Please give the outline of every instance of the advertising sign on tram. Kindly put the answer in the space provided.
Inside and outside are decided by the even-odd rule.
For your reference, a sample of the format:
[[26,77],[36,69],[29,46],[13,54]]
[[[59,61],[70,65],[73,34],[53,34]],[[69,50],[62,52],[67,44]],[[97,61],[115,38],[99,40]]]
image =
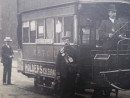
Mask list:
[[52,65],[48,66],[48,64],[43,65],[43,63],[29,62],[25,62],[27,61],[23,62],[24,68],[25,73],[35,74],[39,74],[53,77],[56,75],[55,72],[54,68],[53,67],[55,66]]

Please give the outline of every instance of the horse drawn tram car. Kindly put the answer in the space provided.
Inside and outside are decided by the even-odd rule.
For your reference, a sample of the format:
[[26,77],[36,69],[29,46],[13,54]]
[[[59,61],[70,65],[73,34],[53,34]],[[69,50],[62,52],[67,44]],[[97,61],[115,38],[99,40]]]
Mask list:
[[[110,95],[111,89],[130,89],[130,65],[129,38],[130,30],[129,32],[130,24],[129,26],[130,14],[130,0],[18,0],[18,40],[20,49],[19,53],[21,53],[21,58],[18,59],[18,71],[22,72],[25,75],[29,77],[33,77],[35,86],[40,86],[44,88],[55,89],[55,80],[56,76],[55,63],[58,51],[63,45],[61,38],[65,35],[67,31],[71,32],[71,45],[77,49],[78,53],[79,68],[80,76],[77,78],[76,91],[79,92],[85,89],[94,89],[95,92],[100,91],[104,91],[106,95]],[[117,11],[117,17],[123,25],[118,31],[122,30],[126,34],[125,38],[118,41],[117,44],[118,47],[114,50],[107,49],[103,49],[99,44],[99,38],[98,29],[100,25],[102,20],[108,19],[108,8],[107,10],[109,4],[115,4]]]

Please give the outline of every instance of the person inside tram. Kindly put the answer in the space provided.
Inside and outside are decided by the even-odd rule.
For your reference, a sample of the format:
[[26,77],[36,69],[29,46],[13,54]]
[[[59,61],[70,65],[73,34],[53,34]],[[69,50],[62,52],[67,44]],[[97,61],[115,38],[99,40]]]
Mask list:
[[102,21],[100,26],[98,30],[99,38],[100,43],[103,49],[112,50],[113,50],[117,49],[117,45],[118,41],[123,35],[122,33],[121,35],[121,27],[122,29],[121,25],[121,21],[118,19],[116,19],[117,14],[116,11],[117,13],[116,6],[114,4],[110,4],[108,10],[108,14],[109,18],[106,20],[104,20]]

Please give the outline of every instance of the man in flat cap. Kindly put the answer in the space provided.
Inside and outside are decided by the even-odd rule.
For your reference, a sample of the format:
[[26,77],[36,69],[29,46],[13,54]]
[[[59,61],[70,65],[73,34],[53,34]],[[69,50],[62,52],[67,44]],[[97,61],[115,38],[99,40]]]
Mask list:
[[1,63],[2,61],[4,69],[3,72],[3,85],[7,85],[5,84],[10,85],[11,85],[11,71],[12,65],[13,51],[11,45],[12,39],[9,37],[7,37],[4,39],[5,45],[2,46],[1,57],[2,55]]
[[66,36],[62,37],[62,39],[64,43],[64,47],[61,48],[58,54],[56,64],[56,71],[57,77],[60,77],[58,78],[60,81],[60,85],[59,98],[74,98],[75,87],[76,71],[77,73],[76,69],[76,65],[77,61],[76,51],[70,44],[70,36],[67,35],[71,32],[66,32]]
[[103,20],[99,28],[99,32],[98,30],[100,42],[102,45],[104,50],[105,49],[110,49],[110,50],[112,49],[113,50],[117,48],[117,43],[119,39],[119,31],[121,34],[120,30],[121,26],[121,22],[120,21],[116,19],[116,6],[114,4],[110,4],[108,10],[108,14],[109,18],[107,20]]

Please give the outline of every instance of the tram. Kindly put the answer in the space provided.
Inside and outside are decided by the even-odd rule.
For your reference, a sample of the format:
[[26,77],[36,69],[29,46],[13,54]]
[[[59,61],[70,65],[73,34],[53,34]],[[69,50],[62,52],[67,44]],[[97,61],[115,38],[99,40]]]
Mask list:
[[[56,74],[55,65],[57,54],[60,48],[63,47],[62,36],[66,35],[67,31],[71,32],[71,45],[76,48],[78,52],[80,77],[77,78],[76,91],[81,91],[85,89],[94,89],[95,91],[104,90],[106,94],[110,94],[112,88],[119,89],[130,89],[130,65],[129,67],[130,62],[129,41],[130,29],[129,31],[130,26],[128,21],[130,20],[130,0],[52,0],[17,0],[18,10],[18,30],[17,34],[18,38],[20,59],[18,57],[18,71],[29,77],[34,77],[34,85],[42,87],[42,88],[55,89],[56,85],[56,80],[55,82]],[[127,34],[126,39],[121,40],[116,44],[122,48],[112,50],[103,50],[100,45],[98,45],[99,38],[98,29],[100,25],[102,20],[108,19],[107,8],[109,4],[115,4],[117,8],[117,17],[123,24],[127,24],[124,31]]]

